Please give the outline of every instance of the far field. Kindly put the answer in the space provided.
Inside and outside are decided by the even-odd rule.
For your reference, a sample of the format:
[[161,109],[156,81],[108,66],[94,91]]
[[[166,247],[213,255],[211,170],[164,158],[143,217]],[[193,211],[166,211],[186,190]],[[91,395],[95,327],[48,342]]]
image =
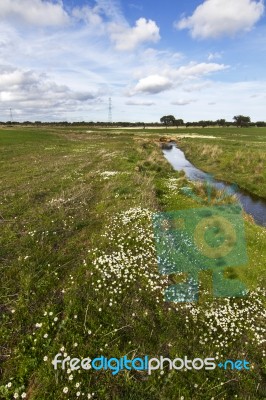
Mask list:
[[[198,400],[221,399],[266,400],[265,329],[265,289],[266,229],[255,225],[248,216],[244,215],[247,249],[249,260],[248,265],[226,268],[225,275],[230,279],[239,278],[251,292],[244,298],[219,299],[212,296],[211,271],[201,275],[202,292],[198,303],[181,303],[165,302],[163,294],[164,287],[181,279],[176,276],[161,276],[158,271],[151,218],[154,212],[190,209],[200,205],[180,191],[181,187],[189,186],[205,199],[205,189],[188,182],[182,173],[175,172],[164,158],[158,141],[164,135],[176,139],[190,160],[197,166],[221,179],[233,182],[253,193],[266,198],[266,128],[193,129],[100,129],[67,127],[2,127],[0,131],[0,194],[0,215],[1,241],[0,245],[1,299],[0,352],[2,380],[0,386],[0,399],[26,398],[32,400],[82,399],[127,400]],[[245,359],[250,362],[251,370],[245,371],[215,369],[211,371],[155,371],[150,375],[140,371],[123,371],[113,376],[110,371],[54,371],[51,361],[59,351],[73,357],[145,357],[214,357],[219,361]],[[195,134],[194,138],[178,138],[183,134]]]

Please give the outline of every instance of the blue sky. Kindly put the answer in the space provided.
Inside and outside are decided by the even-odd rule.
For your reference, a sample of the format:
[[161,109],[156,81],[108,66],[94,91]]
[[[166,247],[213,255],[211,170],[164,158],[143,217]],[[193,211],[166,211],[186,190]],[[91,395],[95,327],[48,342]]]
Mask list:
[[0,0],[0,120],[8,120],[10,107],[17,121],[31,120],[54,121],[65,120],[108,121],[108,98],[112,97],[114,121],[158,121],[162,115],[172,114],[187,121],[224,118],[230,121],[237,114],[249,115],[253,121],[266,120],[265,104],[266,96],[266,34],[264,1],[260,0],[166,0],[157,2],[150,0],[98,0],[94,1],[80,0]]

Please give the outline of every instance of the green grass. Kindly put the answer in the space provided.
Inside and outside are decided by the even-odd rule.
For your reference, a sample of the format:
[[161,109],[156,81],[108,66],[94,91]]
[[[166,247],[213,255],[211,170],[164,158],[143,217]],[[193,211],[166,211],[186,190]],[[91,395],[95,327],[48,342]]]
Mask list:
[[[227,275],[241,279],[255,293],[243,299],[211,299],[211,274],[202,275],[202,293],[199,303],[189,305],[165,303],[162,292],[164,287],[179,277],[161,277],[158,272],[150,214],[157,211],[180,210],[199,206],[179,192],[182,186],[189,184],[181,173],[174,172],[164,158],[156,141],[163,134],[163,130],[111,130],[84,128],[34,128],[0,129],[1,177],[0,223],[1,227],[1,316],[0,341],[3,376],[0,397],[4,399],[13,399],[15,393],[26,394],[28,400],[46,400],[86,398],[91,394],[96,399],[161,399],[233,399],[236,395],[240,399],[265,399],[265,363],[262,351],[264,292],[256,289],[265,285],[264,267],[266,230],[245,219],[246,236],[249,259],[249,265],[226,270]],[[247,359],[252,365],[251,371],[168,371],[166,367],[163,375],[156,371],[149,376],[146,372],[124,371],[115,376],[109,371],[54,371],[51,360],[61,350],[72,357],[94,357],[102,355],[109,357],[142,357],[146,355],[153,357],[216,357],[220,359]],[[251,136],[238,138],[238,130],[216,130],[227,144],[228,135],[234,135],[240,146],[250,145],[248,151],[257,151],[256,143],[262,141],[263,131],[242,130]],[[182,146],[206,145],[211,141],[183,139]],[[211,129],[197,130],[202,134],[215,134]],[[183,131],[169,129],[166,135],[174,135]],[[204,190],[194,187],[200,194],[204,199]],[[173,190],[169,182],[176,182]],[[66,386],[69,393],[62,392]]]
[[[216,178],[224,180],[228,182],[234,182],[244,189],[252,193],[261,197],[266,198],[266,129],[262,128],[253,128],[247,129],[241,128],[215,129],[192,129],[193,133],[200,135],[213,136],[216,138],[183,138],[180,142],[180,147],[184,150],[187,157],[193,164],[205,171],[214,174]],[[187,133],[187,130],[182,131]]]

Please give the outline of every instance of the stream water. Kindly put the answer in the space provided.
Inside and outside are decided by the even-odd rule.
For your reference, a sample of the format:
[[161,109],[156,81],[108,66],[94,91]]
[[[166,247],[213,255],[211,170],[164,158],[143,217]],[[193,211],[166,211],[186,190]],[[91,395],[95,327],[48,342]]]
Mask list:
[[[209,175],[197,168],[186,159],[184,152],[177,147],[175,142],[171,148],[167,149],[163,149],[164,156],[176,171],[181,171],[182,169],[185,173],[187,178],[192,181],[198,181],[202,182],[208,180]],[[266,200],[254,196],[238,188],[236,189],[235,194],[246,213],[252,215],[252,216],[257,224],[262,226],[266,226]],[[211,180],[211,185],[220,190],[223,190],[231,194],[232,185],[223,182],[218,180]]]

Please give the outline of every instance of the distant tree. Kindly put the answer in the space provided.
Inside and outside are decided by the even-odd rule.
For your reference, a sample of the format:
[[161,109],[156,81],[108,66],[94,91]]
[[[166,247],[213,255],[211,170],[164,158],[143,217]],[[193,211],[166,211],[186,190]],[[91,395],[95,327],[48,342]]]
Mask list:
[[236,115],[238,116],[234,116],[233,119],[234,120],[237,127],[245,127],[249,126],[250,121],[251,121],[250,117],[241,115]]
[[216,122],[218,126],[222,126],[222,127],[226,125],[226,120],[224,119],[218,119]]
[[179,126],[183,126],[184,124],[184,123],[183,119],[176,119],[174,123],[176,127],[177,126],[178,127]]
[[208,126],[209,126],[209,121],[206,121],[202,120],[198,122],[198,125],[203,127],[201,128],[204,128]]
[[266,122],[262,121],[258,121],[257,123],[256,121],[256,126],[259,127],[266,127]]
[[160,120],[160,122],[164,124],[166,127],[170,125],[174,125],[175,121],[175,117],[173,115],[169,115],[167,116],[163,116]]

